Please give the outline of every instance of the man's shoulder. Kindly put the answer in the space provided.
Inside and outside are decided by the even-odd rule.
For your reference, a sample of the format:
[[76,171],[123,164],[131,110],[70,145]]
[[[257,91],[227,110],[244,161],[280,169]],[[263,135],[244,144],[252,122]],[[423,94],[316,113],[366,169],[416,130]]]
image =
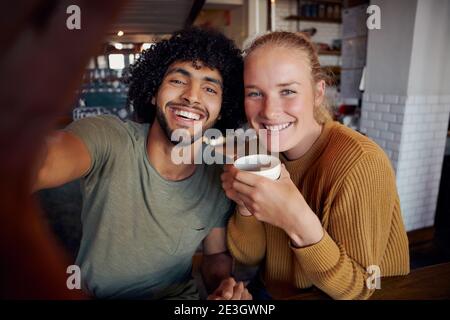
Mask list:
[[110,138],[112,142],[117,142],[131,138],[132,139],[139,139],[146,135],[146,125],[129,120],[124,121],[113,115],[98,115],[100,116],[88,117],[75,121],[68,126],[66,130],[76,133],[91,132],[105,135],[106,138]]
[[73,124],[83,125],[88,126],[86,125],[107,126],[119,126],[123,125],[123,121],[115,115],[104,114],[102,115],[91,116],[79,119],[74,121]]

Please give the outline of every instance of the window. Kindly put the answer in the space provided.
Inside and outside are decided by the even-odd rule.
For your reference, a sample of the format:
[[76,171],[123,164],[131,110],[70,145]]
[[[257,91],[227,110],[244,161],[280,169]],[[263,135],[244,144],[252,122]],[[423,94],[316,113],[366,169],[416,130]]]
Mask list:
[[124,55],[122,54],[111,54],[108,56],[110,69],[118,69],[116,70],[123,69],[125,66],[124,59]]

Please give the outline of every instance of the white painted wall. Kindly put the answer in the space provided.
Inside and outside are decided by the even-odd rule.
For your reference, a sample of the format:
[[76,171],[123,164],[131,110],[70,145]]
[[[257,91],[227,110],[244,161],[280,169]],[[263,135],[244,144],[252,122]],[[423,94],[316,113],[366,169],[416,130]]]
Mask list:
[[377,0],[371,3],[381,7],[381,30],[369,31],[366,89],[362,111],[361,130],[381,146],[389,156],[396,170],[397,184],[405,226],[408,231],[433,225],[445,146],[450,107],[450,61],[449,57],[450,39],[450,0],[399,0],[395,1]]
[[448,65],[450,58],[449,44],[450,42],[450,1],[446,0],[418,0],[415,20],[413,46],[412,51],[408,88],[408,95],[436,95],[450,92],[450,85],[447,81],[447,86],[441,87],[446,76],[448,80]]
[[407,94],[413,39],[414,25],[416,13],[417,0],[374,0],[370,2],[381,7],[381,30],[369,30],[368,37],[366,85],[370,92],[391,94],[403,96]]

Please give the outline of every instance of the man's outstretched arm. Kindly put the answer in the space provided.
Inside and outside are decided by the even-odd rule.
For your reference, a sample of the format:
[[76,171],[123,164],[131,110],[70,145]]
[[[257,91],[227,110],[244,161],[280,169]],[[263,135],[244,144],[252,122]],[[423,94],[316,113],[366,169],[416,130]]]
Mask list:
[[80,30],[70,30],[65,26],[68,15],[65,9],[74,3],[68,0],[53,1],[41,0],[12,1],[8,9],[0,12],[0,26],[2,27],[0,61],[0,100],[7,109],[0,121],[0,177],[0,255],[2,259],[0,297],[10,299],[19,298],[24,299],[60,299],[79,298],[83,295],[77,290],[70,291],[66,286],[67,275],[66,269],[70,261],[55,240],[42,219],[37,202],[29,193],[35,180],[37,159],[46,137],[54,128],[58,118],[68,110],[73,103],[75,89],[79,86],[87,62],[98,48],[105,33],[126,1],[122,0],[99,0],[95,1],[81,0],[76,2],[82,11],[82,25]]
[[70,133],[62,131],[56,131],[46,139],[40,158],[36,167],[35,179],[33,184],[32,191],[35,191],[46,188],[56,187],[81,177],[89,170],[91,163],[91,158],[87,148],[83,141],[78,137]]

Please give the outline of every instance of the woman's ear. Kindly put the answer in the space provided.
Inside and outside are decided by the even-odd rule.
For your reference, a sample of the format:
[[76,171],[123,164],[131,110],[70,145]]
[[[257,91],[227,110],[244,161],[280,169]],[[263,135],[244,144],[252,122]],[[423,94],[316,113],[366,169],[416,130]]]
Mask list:
[[315,88],[315,105],[320,105],[323,103],[325,95],[325,87],[326,85],[324,80],[321,80],[317,82]]
[[154,95],[151,100],[151,104],[154,105],[156,105],[156,99]]

